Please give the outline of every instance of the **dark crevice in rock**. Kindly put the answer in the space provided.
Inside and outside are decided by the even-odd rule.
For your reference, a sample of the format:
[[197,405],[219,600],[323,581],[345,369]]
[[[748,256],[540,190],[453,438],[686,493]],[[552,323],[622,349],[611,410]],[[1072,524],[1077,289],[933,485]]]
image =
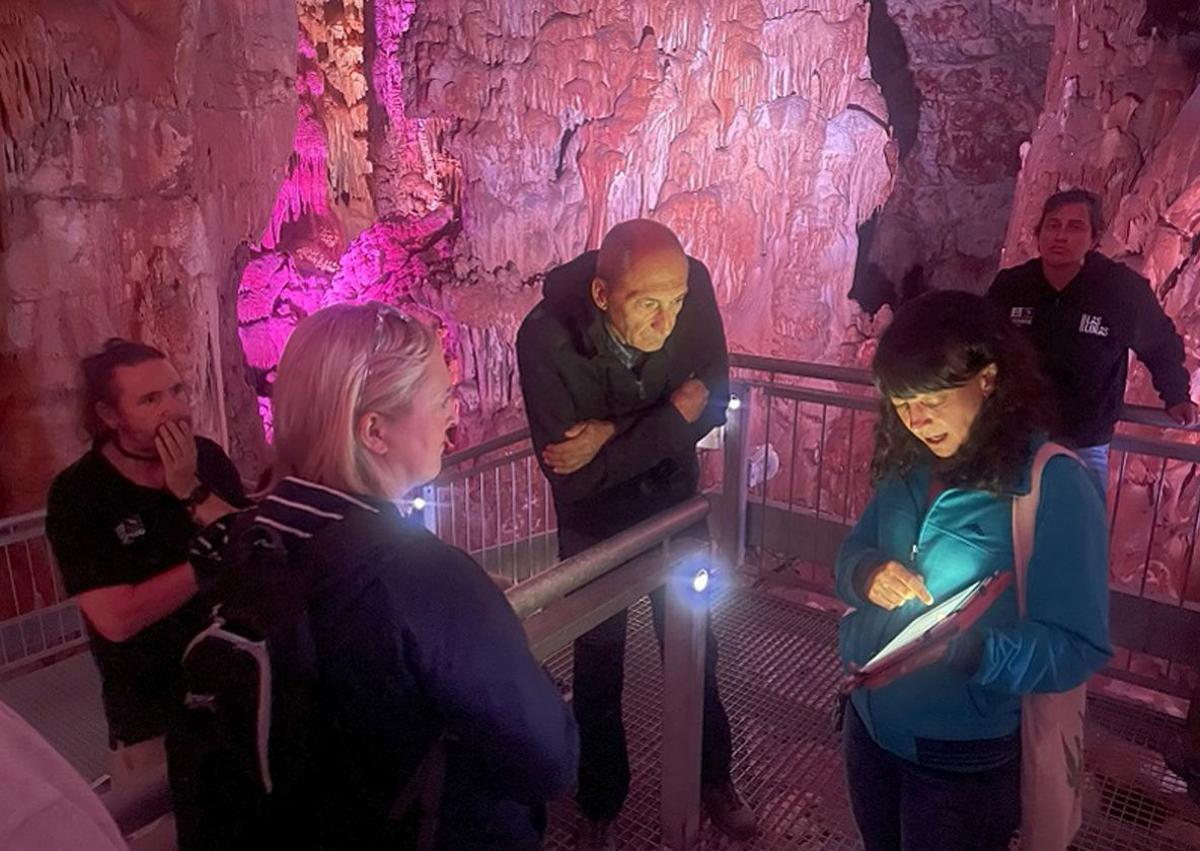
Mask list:
[[1169,38],[1182,35],[1200,33],[1200,4],[1194,0],[1146,0],[1146,10],[1138,28],[1138,34],[1146,38],[1153,34]]
[[876,212],[873,216],[862,223],[858,229],[858,252],[855,271],[849,295],[866,314],[873,316],[885,305],[897,309],[907,301],[930,289],[924,268],[920,263],[910,266],[898,281],[893,280],[879,264],[869,259],[874,241],[880,213]]
[[580,125],[570,125],[565,129],[561,138],[555,170],[555,179],[556,181],[563,176],[565,169],[565,161],[568,148],[577,130]]
[[902,158],[912,149],[917,140],[922,97],[911,70],[909,52],[903,33],[889,14],[887,0],[871,0],[868,27],[867,51],[871,66],[872,77],[879,85],[889,111],[889,118]]

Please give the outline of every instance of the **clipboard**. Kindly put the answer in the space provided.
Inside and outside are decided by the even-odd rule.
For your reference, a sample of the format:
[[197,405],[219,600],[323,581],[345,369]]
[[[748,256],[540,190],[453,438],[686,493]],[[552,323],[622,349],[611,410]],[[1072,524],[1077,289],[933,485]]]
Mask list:
[[894,638],[861,667],[851,673],[851,687],[878,688],[939,660],[945,652],[951,640],[970,629],[1013,582],[1012,571],[998,571],[968,586],[918,615]]

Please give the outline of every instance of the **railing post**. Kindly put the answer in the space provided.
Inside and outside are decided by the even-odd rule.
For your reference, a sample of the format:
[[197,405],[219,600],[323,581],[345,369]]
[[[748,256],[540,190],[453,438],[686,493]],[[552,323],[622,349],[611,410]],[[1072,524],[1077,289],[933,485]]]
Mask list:
[[[684,564],[669,577],[665,585],[665,615],[663,657],[664,675],[662,710],[662,726],[661,831],[662,847],[671,851],[692,851],[699,847],[701,758],[704,693],[705,637],[708,615],[708,590],[693,583],[699,572],[710,568],[710,560],[692,565]],[[671,543],[667,541],[663,546],[665,555]]]
[[718,564],[733,569],[739,569],[744,562],[747,532],[747,504],[749,477],[749,459],[751,398],[749,386],[733,381],[724,434],[724,471],[721,505],[715,521],[716,529]]
[[437,489],[436,485],[430,484],[421,488],[419,493],[420,507],[416,510],[420,512],[420,519],[423,525],[434,535],[439,535],[438,520]]

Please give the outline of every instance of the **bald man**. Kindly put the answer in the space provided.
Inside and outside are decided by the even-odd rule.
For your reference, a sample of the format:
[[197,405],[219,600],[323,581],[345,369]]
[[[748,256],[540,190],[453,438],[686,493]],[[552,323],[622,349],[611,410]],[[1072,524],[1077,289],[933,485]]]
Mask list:
[[[567,558],[695,495],[699,474],[695,443],[724,420],[728,396],[728,361],[724,333],[708,271],[701,262],[685,255],[676,236],[665,226],[643,219],[614,226],[600,247],[548,272],[542,301],[528,314],[516,338],[520,378],[535,451],[553,492],[558,516],[560,557]],[[581,739],[578,801],[585,817],[577,845],[583,849],[611,849],[615,844],[612,825],[627,796],[630,776],[621,711],[626,619],[623,611],[578,639],[574,651],[574,707]],[[716,825],[732,837],[746,838],[755,834],[755,818],[730,782],[731,742],[729,722],[716,690],[717,647],[710,628],[707,635],[702,773],[703,804]],[[663,598],[661,592],[650,595],[656,632],[662,638]]]

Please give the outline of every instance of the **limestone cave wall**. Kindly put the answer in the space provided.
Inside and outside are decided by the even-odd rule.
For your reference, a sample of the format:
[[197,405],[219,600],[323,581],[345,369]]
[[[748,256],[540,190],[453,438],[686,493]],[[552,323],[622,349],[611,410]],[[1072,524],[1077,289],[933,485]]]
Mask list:
[[457,350],[465,441],[521,425],[512,341],[521,318],[540,297],[541,276],[550,268],[597,244],[609,225],[636,216],[653,216],[676,229],[688,249],[710,264],[734,348],[803,359],[853,359],[853,304],[846,299],[858,246],[856,230],[887,198],[893,161],[885,107],[866,60],[868,9],[856,0],[747,0],[681,4],[657,0],[607,2],[350,0],[341,4],[302,3],[300,126],[292,167],[269,231],[254,249],[241,284],[240,319],[248,358],[266,385],[290,326],[309,311],[340,298],[380,297],[439,320]]
[[262,229],[288,162],[294,129],[297,12],[292,0],[191,0],[169,4],[144,0],[98,0],[84,4],[8,0],[0,6],[0,205],[0,291],[5,321],[0,343],[0,516],[41,507],[50,477],[78,455],[84,445],[76,404],[78,359],[113,334],[144,339],[167,349],[193,391],[198,431],[232,444],[235,456],[252,463],[263,447],[261,431],[230,429],[254,410],[255,399],[245,379],[237,337],[235,248]]
[[894,189],[885,206],[865,230],[867,261],[857,271],[855,297],[871,313],[884,303],[893,305],[928,287],[984,290],[998,269],[1020,161],[1019,150],[1035,129],[1042,105],[1053,34],[1054,4],[1032,0],[965,0],[932,4],[921,0],[871,0],[871,55],[873,71],[887,99],[900,156]]

